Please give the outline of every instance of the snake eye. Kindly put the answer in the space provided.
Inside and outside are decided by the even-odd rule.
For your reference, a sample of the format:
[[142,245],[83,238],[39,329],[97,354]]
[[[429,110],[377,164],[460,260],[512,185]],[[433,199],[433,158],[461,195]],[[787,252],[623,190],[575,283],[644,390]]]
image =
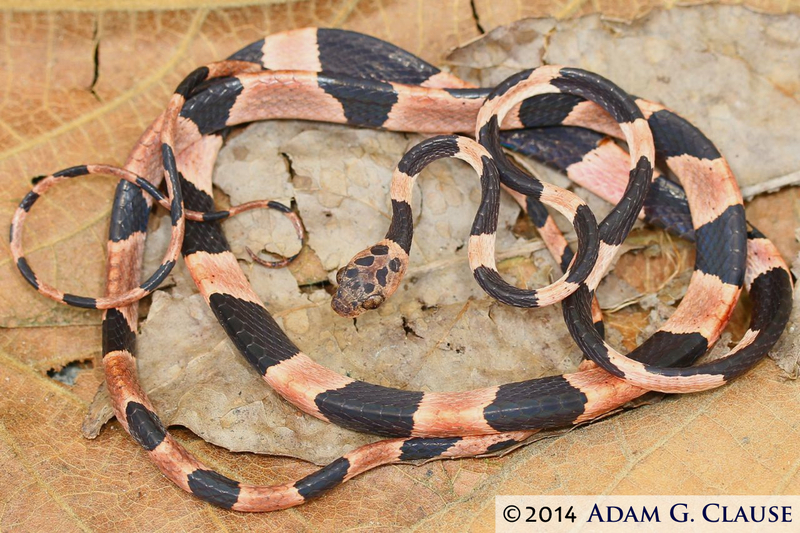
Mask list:
[[384,302],[385,298],[384,296],[379,294],[375,294],[366,299],[363,303],[362,306],[364,309],[369,310],[375,309],[381,305]]
[[342,280],[342,278],[346,269],[346,267],[342,267],[337,271],[336,276],[336,280],[338,284],[341,284]]

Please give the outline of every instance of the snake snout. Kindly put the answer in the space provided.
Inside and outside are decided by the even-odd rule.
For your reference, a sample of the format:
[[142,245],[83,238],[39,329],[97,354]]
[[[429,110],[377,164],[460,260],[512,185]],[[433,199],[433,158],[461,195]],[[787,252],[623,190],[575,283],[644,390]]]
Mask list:
[[365,275],[350,277],[336,276],[340,281],[336,293],[332,298],[331,305],[334,311],[341,316],[350,318],[354,318],[366,311],[376,309],[384,302],[386,298],[379,287],[372,282],[364,279],[366,273],[361,273]]
[[364,310],[352,302],[350,302],[340,296],[338,292],[331,300],[331,308],[339,315],[346,318],[354,318],[361,314]]

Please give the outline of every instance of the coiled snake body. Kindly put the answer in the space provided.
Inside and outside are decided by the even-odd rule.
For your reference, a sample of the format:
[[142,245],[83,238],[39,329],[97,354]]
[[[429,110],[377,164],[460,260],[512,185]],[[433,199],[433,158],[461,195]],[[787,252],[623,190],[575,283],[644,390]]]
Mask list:
[[[400,461],[479,455],[511,447],[540,429],[575,425],[603,414],[648,391],[691,392],[720,386],[754,366],[775,343],[786,325],[791,307],[791,276],[773,244],[752,227],[748,233],[741,197],[728,165],[710,141],[692,125],[658,104],[631,97],[606,79],[578,69],[547,66],[521,72],[492,89],[476,88],[387,43],[352,32],[309,28],[274,35],[246,47],[227,60],[194,70],[179,86],[165,111],[142,136],[123,170],[101,165],[76,166],[39,181],[17,210],[11,228],[11,248],[21,272],[32,285],[50,297],[69,304],[106,309],[103,321],[103,367],[117,418],[164,474],[180,487],[216,505],[242,511],[268,511],[297,505],[377,465]],[[415,392],[384,387],[345,377],[314,362],[290,341],[249,286],[216,221],[235,213],[213,211],[211,171],[226,128],[251,121],[277,118],[309,119],[399,131],[473,134],[476,140],[450,134],[430,138],[406,153],[394,173],[391,189],[393,217],[385,238],[357,255],[337,273],[338,289],[332,304],[337,313],[350,317],[378,306],[395,291],[406,270],[413,233],[410,198],[414,179],[430,161],[455,156],[470,164],[481,180],[482,198],[469,238],[469,261],[476,280],[493,297],[512,306],[533,307],[561,301],[568,329],[589,360],[577,372],[463,392]],[[392,438],[359,448],[295,483],[266,487],[243,484],[207,469],[167,433],[135,378],[136,302],[166,278],[180,249],[196,284],[239,351],[276,391],[307,414],[352,429]],[[109,245],[107,297],[95,299],[65,294],[43,283],[22,256],[22,221],[38,197],[56,182],[91,173],[110,173],[123,179],[116,192]],[[697,242],[697,259],[688,292],[671,318],[651,338],[625,357],[604,342],[599,317],[592,307],[593,293],[629,230],[642,211],[645,218]],[[524,291],[505,282],[494,267],[494,244],[501,184],[530,215],[565,274],[548,287]],[[511,163],[503,152],[503,144],[553,166],[617,205],[599,225],[583,202],[569,192],[537,180]],[[160,269],[140,284],[139,267],[151,197],[171,207],[173,238]],[[750,292],[753,309],[749,330],[726,357],[703,365],[689,366],[718,339],[744,284]],[[579,238],[574,255],[542,204],[549,204],[570,219]],[[657,155],[680,180],[682,188],[654,170]],[[605,134],[626,140],[630,154],[605,139]],[[169,200],[154,188],[166,173]]]

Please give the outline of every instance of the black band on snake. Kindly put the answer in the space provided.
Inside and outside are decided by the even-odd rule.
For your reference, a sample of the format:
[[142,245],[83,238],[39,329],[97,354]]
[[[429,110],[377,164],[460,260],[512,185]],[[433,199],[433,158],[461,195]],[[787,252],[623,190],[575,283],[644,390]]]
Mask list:
[[[197,69],[179,86],[168,107],[141,138],[122,172],[101,171],[123,178],[115,198],[109,247],[108,301],[75,301],[54,290],[47,296],[93,308],[140,288],[138,261],[145,233],[151,193],[167,169],[175,238],[180,242],[183,220],[181,195],[195,220],[212,211],[211,171],[226,128],[258,119],[298,118],[401,131],[474,134],[478,142],[453,135],[430,138],[408,152],[398,166],[391,187],[393,218],[385,239],[360,253],[337,273],[339,285],[332,307],[348,317],[376,307],[394,292],[407,267],[413,234],[410,199],[414,177],[432,160],[454,156],[469,162],[481,179],[482,197],[469,239],[469,261],[477,282],[493,297],[512,306],[533,307],[562,300],[569,331],[592,363],[584,363],[578,372],[465,392],[437,393],[406,391],[356,381],[318,365],[295,346],[273,320],[242,274],[214,215],[188,222],[181,252],[199,288],[239,351],[276,391],[304,412],[347,428],[396,438],[361,447],[297,482],[271,487],[245,485],[209,470],[186,452],[165,430],[135,378],[136,297],[108,309],[104,317],[104,370],[118,420],[165,474],[181,488],[220,506],[243,511],[269,511],[299,504],[368,469],[389,462],[487,454],[521,442],[539,429],[566,426],[591,420],[650,390],[689,392],[721,386],[753,366],[774,344],[786,325],[791,307],[791,277],[775,246],[754,228],[747,232],[741,196],[725,160],[699,130],[661,105],[630,97],[608,80],[578,69],[548,66],[521,72],[492,89],[478,89],[385,42],[352,32],[309,28],[275,35],[246,47],[226,61]],[[688,292],[667,324],[626,358],[605,344],[592,307],[593,292],[636,219],[643,216],[697,243],[697,261]],[[494,265],[494,247],[500,183],[530,215],[565,274],[549,287],[523,291],[502,280]],[[506,159],[503,145],[565,171],[570,178],[617,204],[598,226],[587,207],[572,194],[530,177]],[[718,339],[744,284],[754,304],[750,328],[727,357],[705,365],[688,367]],[[579,240],[574,256],[541,203],[553,206],[573,222]],[[681,181],[682,188],[653,169],[656,154]],[[12,247],[21,259],[21,218],[15,218],[11,236]],[[17,265],[33,286],[43,287],[23,260]],[[606,134],[626,140],[630,154],[605,139]],[[37,196],[28,195],[16,213],[27,212]]]

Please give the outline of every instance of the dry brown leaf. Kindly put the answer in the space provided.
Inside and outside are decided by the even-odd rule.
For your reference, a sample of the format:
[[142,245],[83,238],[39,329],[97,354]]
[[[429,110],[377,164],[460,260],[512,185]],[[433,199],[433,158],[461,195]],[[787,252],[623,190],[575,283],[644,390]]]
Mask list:
[[[224,512],[184,494],[164,479],[116,422],[109,425],[92,442],[80,436],[81,420],[102,377],[96,369],[79,371],[72,386],[49,379],[46,373],[76,361],[89,361],[99,353],[99,314],[70,309],[44,300],[22,282],[9,260],[6,241],[0,247],[0,484],[0,530],[42,530],[58,523],[62,530],[249,529],[288,530],[362,528],[492,529],[495,493],[798,493],[800,486],[798,391],[797,382],[788,382],[769,361],[727,388],[686,398],[674,398],[529,446],[502,459],[469,460],[382,468],[358,478],[319,501],[284,513],[256,516]],[[479,34],[469,1],[408,4],[400,1],[308,2],[208,9],[209,1],[182,0],[183,11],[157,11],[164,3],[141,4],[137,13],[108,11],[108,0],[72,1],[73,12],[4,12],[4,68],[0,70],[6,89],[0,110],[1,216],[6,222],[35,175],[84,162],[120,163],[141,131],[162,108],[171,89],[193,66],[222,57],[264,34],[307,25],[337,26],[369,32],[440,64],[446,50]],[[38,204],[25,232],[30,261],[45,278],[71,291],[97,295],[102,291],[103,257],[112,182],[92,177],[59,189]],[[326,323],[318,313],[328,305],[301,291],[274,292],[276,281],[286,288],[318,281],[339,258],[310,254],[298,271],[258,275],[263,298],[272,306],[301,302],[308,310],[284,307],[284,324],[303,346],[311,344],[303,328]],[[285,482],[314,470],[303,461],[228,452],[205,443],[184,429],[175,434],[194,454],[226,475],[261,483]],[[650,8],[640,2],[596,3],[523,3],[525,12],[503,2],[475,1],[477,20],[486,31],[527,14],[567,16],[597,9],[612,17],[632,18]],[[753,202],[747,212],[789,255],[798,248],[793,236],[800,220],[797,196],[785,191]],[[798,93],[789,69],[765,71],[750,56],[771,52],[774,40],[759,48],[736,49],[753,73],[790,96]],[[254,232],[232,220],[227,226],[258,246],[285,230],[276,218],[271,228]],[[173,312],[162,304],[189,291],[177,271],[172,286],[150,310],[151,314]],[[348,323],[331,340],[358,343],[367,354],[376,352],[368,339],[353,335]],[[249,160],[254,172],[288,171],[277,158],[270,162],[257,154]],[[796,4],[766,1],[747,5],[774,12],[797,11]],[[529,264],[513,260],[502,265],[508,277],[534,272]],[[35,0],[18,4],[27,10],[61,8],[58,0]],[[338,367],[363,371],[368,362],[356,351]],[[408,323],[413,330],[442,327],[425,315]],[[410,294],[434,295],[422,276]],[[442,388],[439,376],[423,377],[417,386]],[[637,331],[624,331],[614,341],[628,347]],[[252,400],[267,388],[250,375]],[[497,321],[513,335],[514,316],[502,316]],[[195,419],[210,419],[213,405],[196,409]],[[447,176],[439,172],[422,181],[430,186]],[[415,355],[424,341],[404,339]],[[662,303],[653,302],[650,313],[660,320]],[[240,386],[222,383],[218,389],[227,395]],[[222,341],[220,332],[201,330],[199,334]],[[202,318],[206,308],[198,305],[186,310]],[[439,231],[422,219],[419,231]],[[464,234],[455,232],[441,241],[450,243]],[[674,107],[682,109],[682,96],[676,91]],[[773,38],[789,34],[774,25]],[[469,312],[488,313],[479,302]],[[189,371],[181,379],[204,379]],[[779,24],[797,24],[793,18],[782,18]],[[226,191],[233,199],[238,193],[231,185]],[[231,356],[230,369],[242,365]],[[191,415],[178,422],[191,425]]]

